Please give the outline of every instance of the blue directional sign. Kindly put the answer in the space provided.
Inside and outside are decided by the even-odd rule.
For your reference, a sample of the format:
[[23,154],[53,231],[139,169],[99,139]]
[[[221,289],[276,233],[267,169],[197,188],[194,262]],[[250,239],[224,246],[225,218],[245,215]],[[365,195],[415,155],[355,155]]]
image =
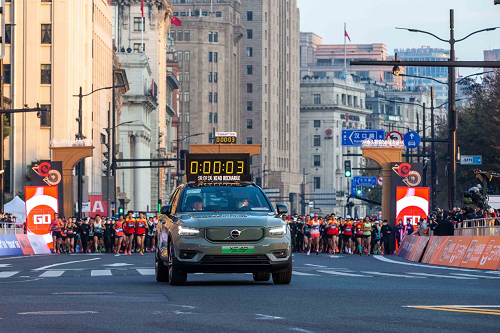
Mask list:
[[482,156],[480,155],[461,155],[460,162],[461,165],[481,165],[482,163]]
[[353,183],[356,185],[361,186],[377,186],[377,177],[372,177],[358,176],[354,176],[351,181]]
[[416,148],[420,145],[421,139],[418,133],[414,132],[415,131],[410,131],[404,135],[404,143],[406,147],[412,149]]
[[385,140],[385,134],[384,130],[368,129],[354,129],[352,130],[342,130],[342,146],[361,146],[363,140],[367,139],[378,140]]

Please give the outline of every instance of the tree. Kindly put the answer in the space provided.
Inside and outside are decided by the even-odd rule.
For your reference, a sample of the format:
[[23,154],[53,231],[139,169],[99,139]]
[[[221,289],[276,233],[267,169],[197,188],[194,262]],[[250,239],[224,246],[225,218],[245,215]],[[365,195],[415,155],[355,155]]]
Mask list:
[[3,135],[4,139],[8,137],[10,135],[11,129],[9,125],[9,123],[8,119],[4,114],[4,131]]
[[[468,79],[463,85],[464,94],[470,96],[469,104],[457,107],[458,117],[457,142],[461,155],[482,155],[482,164],[479,168],[486,171],[500,172],[500,141],[498,137],[500,133],[500,71],[496,71],[492,76],[484,77],[482,81],[478,82]],[[461,199],[463,193],[471,187],[479,184],[479,180],[475,178],[473,172],[478,166],[457,165],[457,200]],[[440,145],[436,148],[438,161],[438,177],[445,180],[444,167],[447,161],[447,145]],[[438,196],[438,205],[446,207],[446,182],[439,182],[438,191],[441,195]],[[447,121],[440,126],[439,132],[441,137],[447,137]],[[500,184],[490,184],[488,188],[497,194],[500,190]]]

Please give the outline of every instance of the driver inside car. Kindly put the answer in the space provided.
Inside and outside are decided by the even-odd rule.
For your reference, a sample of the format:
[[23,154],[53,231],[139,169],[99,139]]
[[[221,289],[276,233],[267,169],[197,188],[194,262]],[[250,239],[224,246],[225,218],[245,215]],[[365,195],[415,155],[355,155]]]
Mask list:
[[192,196],[187,199],[186,205],[190,211],[199,211],[203,210],[203,205],[201,197],[197,196]]

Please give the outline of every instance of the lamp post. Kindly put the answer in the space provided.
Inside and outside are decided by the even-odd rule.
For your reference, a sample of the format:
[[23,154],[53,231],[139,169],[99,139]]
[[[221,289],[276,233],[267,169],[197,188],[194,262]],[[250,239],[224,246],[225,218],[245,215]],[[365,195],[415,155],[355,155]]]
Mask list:
[[176,157],[177,161],[176,164],[176,168],[177,186],[181,181],[179,173],[180,168],[179,167],[180,163],[179,150],[179,145],[180,143],[188,138],[197,136],[205,134],[206,133],[195,133],[197,134],[188,135],[181,139],[177,138],[179,139],[174,140],[172,140],[176,142]]
[[[77,117],[78,125],[78,133],[76,136],[77,139],[82,140],[83,136],[82,101],[83,97],[88,96],[98,91],[103,90],[117,88],[121,88],[127,85],[122,84],[120,85],[116,85],[108,87],[105,87],[94,90],[87,94],[82,94],[82,87],[80,86],[78,95],[72,95],[79,98],[79,102],[78,119]],[[78,163],[78,219],[82,219],[82,210],[83,184],[82,186],[83,178],[83,160]]]

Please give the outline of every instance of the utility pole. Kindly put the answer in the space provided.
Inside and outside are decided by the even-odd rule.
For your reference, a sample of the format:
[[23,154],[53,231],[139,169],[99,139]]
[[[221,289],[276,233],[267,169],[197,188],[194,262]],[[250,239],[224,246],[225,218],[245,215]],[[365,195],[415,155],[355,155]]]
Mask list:
[[[0,148],[0,170],[4,170],[4,115],[2,112],[0,115],[0,141],[1,139]],[[3,57],[0,61],[0,110],[3,111],[4,107],[4,80],[3,61]],[[4,176],[5,172],[0,173],[0,211],[3,215],[4,211]]]
[[112,214],[111,209],[111,168],[112,168],[111,155],[110,147],[111,143],[111,104],[110,102],[108,109],[108,116],[106,132],[107,132],[107,155],[108,159],[106,167],[107,194],[107,215],[109,218]]
[[[82,159],[78,164],[78,182],[77,180],[78,186],[78,219],[81,219],[83,217],[82,210],[83,182],[83,171],[84,163]],[[78,132],[77,139],[83,140],[82,117],[82,97],[83,99],[82,87],[80,86],[78,95],[79,99],[78,122]]]
[[[455,90],[455,66],[449,66],[449,88],[448,95],[449,105],[448,120],[449,124],[448,161],[448,201],[449,209],[451,210],[455,204],[456,186],[456,175],[457,167],[456,158],[457,150],[456,133],[458,124],[458,120],[456,111]],[[454,26],[454,10],[450,8],[450,37],[449,41],[450,47],[450,61],[455,62],[455,49]]]
[[434,91],[432,86],[431,89],[431,136],[433,140],[431,143],[431,208],[433,211],[436,207],[436,182],[437,178],[436,176],[437,168],[436,164],[435,145],[434,138],[435,140],[435,131],[434,108]]

